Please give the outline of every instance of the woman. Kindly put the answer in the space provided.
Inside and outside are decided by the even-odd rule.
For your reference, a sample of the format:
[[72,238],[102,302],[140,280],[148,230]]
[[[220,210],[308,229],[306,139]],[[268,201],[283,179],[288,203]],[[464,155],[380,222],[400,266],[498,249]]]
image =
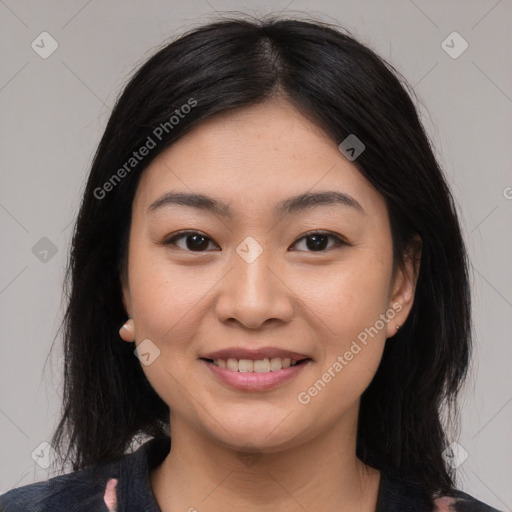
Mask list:
[[[440,419],[445,406],[453,413],[471,356],[470,297],[465,250],[452,198],[413,104],[393,68],[353,38],[324,23],[274,19],[259,20],[227,19],[195,29],[160,50],[135,73],[117,102],[95,156],[75,229],[68,273],[70,292],[65,321],[65,386],[63,415],[52,442],[64,461],[72,460],[74,472],[13,490],[0,497],[1,510],[220,511],[313,511],[496,510],[455,488],[456,448]],[[138,436],[151,437],[133,452]]]

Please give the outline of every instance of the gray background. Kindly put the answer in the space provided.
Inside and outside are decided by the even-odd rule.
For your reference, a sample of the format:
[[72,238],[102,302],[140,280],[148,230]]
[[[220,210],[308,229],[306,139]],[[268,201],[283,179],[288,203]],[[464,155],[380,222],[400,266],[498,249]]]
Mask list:
[[[511,0],[451,1],[347,1],[340,2],[291,0],[261,1],[208,0],[132,2],[0,0],[2,63],[0,71],[1,147],[0,227],[2,235],[0,277],[1,352],[0,395],[0,491],[47,478],[45,447],[58,420],[62,361],[58,337],[53,357],[45,363],[63,313],[61,288],[72,226],[89,166],[114,101],[128,75],[165,40],[213,18],[215,14],[235,10],[257,14],[283,10],[297,16],[311,15],[343,26],[393,64],[410,81],[419,97],[421,114],[458,203],[472,264],[476,357],[462,403],[462,427],[457,441],[469,455],[459,468],[459,488],[502,510],[512,510],[512,386],[511,379],[512,277],[511,200],[512,68],[511,50],[512,6]],[[45,30],[59,43],[56,51],[44,60],[30,45]],[[470,44],[458,58],[452,58],[440,44],[455,30]],[[447,41],[457,51],[461,41]]]

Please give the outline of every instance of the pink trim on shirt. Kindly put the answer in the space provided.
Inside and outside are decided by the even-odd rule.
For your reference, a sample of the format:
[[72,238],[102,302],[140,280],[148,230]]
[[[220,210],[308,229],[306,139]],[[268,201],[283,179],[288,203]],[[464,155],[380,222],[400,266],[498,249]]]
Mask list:
[[117,499],[116,488],[118,480],[114,478],[107,480],[106,488],[104,495],[104,501],[107,507],[110,512],[117,512]]
[[436,499],[434,499],[434,507],[435,505],[434,511],[437,512],[450,512],[455,510],[455,509],[451,507],[457,502],[457,499],[452,497],[440,497]]

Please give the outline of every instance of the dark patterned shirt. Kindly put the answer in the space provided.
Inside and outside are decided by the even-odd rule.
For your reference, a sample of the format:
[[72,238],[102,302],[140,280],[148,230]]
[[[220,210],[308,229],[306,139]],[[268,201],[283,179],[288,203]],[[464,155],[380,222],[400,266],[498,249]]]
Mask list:
[[[54,477],[49,480],[28,485],[14,489],[0,496],[0,512],[161,512],[151,488],[150,479],[150,472],[162,462],[170,451],[170,440],[168,436],[147,441],[135,451],[109,463],[100,464],[94,467]],[[382,473],[378,496],[376,512],[501,512],[460,491],[456,491],[449,496],[435,497],[434,508],[422,498],[420,492],[398,479]]]

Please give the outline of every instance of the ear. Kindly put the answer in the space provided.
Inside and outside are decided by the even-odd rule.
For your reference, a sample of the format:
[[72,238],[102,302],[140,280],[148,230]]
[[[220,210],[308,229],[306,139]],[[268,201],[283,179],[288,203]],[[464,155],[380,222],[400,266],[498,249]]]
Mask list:
[[416,286],[420,270],[420,265],[422,250],[422,240],[417,234],[408,244],[404,257],[403,265],[396,268],[394,277],[391,289],[388,312],[394,311],[394,316],[388,315],[389,320],[387,324],[387,339],[395,335],[398,327],[404,324],[413,306]]
[[132,307],[129,288],[128,283],[126,272],[122,272],[120,278],[122,294],[122,299],[125,310],[129,319],[125,323],[119,330],[120,337],[125,341],[129,342],[133,342],[135,339],[135,330],[134,321],[132,317]]

